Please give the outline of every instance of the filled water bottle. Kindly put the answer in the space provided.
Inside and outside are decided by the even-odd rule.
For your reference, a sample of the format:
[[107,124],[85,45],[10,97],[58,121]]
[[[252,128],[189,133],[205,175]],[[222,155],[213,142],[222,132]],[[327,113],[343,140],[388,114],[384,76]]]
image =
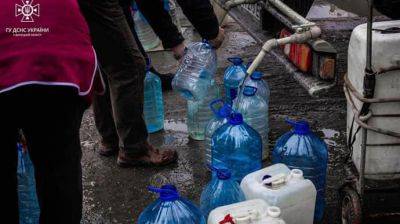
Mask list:
[[255,71],[245,80],[243,85],[246,86],[251,86],[257,88],[257,93],[255,94],[261,97],[261,98],[265,100],[267,104],[269,104],[270,94],[270,89],[268,84],[263,78],[263,73],[256,71]]
[[197,140],[205,140],[205,129],[208,123],[213,117],[213,112],[209,107],[210,103],[216,99],[220,98],[220,93],[218,85],[216,84],[214,80],[211,80],[211,87],[210,85],[208,95],[200,101],[195,101],[187,100],[187,122],[189,135],[192,139]]
[[143,15],[138,9],[136,4],[134,3],[132,7],[133,12],[134,26],[140,41],[146,51],[153,49],[160,45],[161,41],[155,33],[146,19]]
[[[210,103],[210,107],[214,114],[214,118],[209,121],[205,129],[205,163],[207,164],[211,164],[211,142],[212,136],[217,129],[226,123],[227,123],[229,117],[232,112],[232,107],[228,104],[224,103],[224,101],[220,99],[217,99]],[[222,105],[218,110],[216,107],[217,104],[222,104]]]
[[282,217],[286,222],[288,224],[312,224],[314,219],[314,213],[316,198],[316,190],[314,185],[309,179],[304,179],[302,171],[297,169],[290,170],[285,164],[276,164],[250,174],[242,179],[241,186],[247,200],[256,199],[262,199],[272,206],[276,206],[280,208]]
[[242,95],[238,97],[235,103],[235,110],[242,114],[245,122],[257,131],[260,135],[262,139],[263,147],[263,160],[269,157],[268,140],[269,127],[268,116],[268,110],[269,108],[267,103],[258,95],[257,96],[258,89],[254,87],[249,86],[245,86]]
[[293,130],[280,137],[277,142],[273,151],[272,159],[273,163],[282,163],[287,165],[291,169],[299,169],[303,171],[305,178],[311,180],[317,189],[317,196],[314,219],[318,221],[322,220],[325,206],[325,190],[326,174],[328,159],[328,152],[326,144],[311,131],[308,122],[304,121],[294,121],[287,119],[288,123],[293,126]]
[[217,129],[213,135],[211,143],[212,149],[212,165],[216,167],[225,166],[231,170],[233,178],[237,181],[241,181],[243,177],[250,173],[260,169],[262,166],[262,140],[260,135],[243,120],[242,114],[238,113],[233,113],[226,124]]
[[245,200],[245,196],[240,187],[238,182],[232,179],[230,170],[224,167],[215,167],[209,166],[213,172],[212,179],[206,186],[203,191],[201,195],[200,201],[201,209],[207,220],[207,218],[209,213],[214,209],[218,207],[231,204],[240,202]]
[[39,223],[40,210],[36,193],[36,186],[34,172],[34,168],[32,163],[27,152],[24,152],[22,144],[18,143],[17,147],[18,149],[18,166],[17,170],[18,184],[18,193],[19,215],[19,224],[35,224]]
[[240,85],[241,86],[246,75],[246,69],[244,65],[243,64],[243,60],[239,57],[233,57],[227,59],[233,64],[225,70],[224,76],[224,80],[225,92],[226,102],[227,102],[232,105],[233,100],[237,97],[239,89]]
[[209,93],[208,89],[210,87],[217,68],[217,58],[216,53],[212,46],[205,41],[201,42],[197,42],[189,44],[186,50],[186,52],[180,65],[172,82],[172,86],[175,91],[179,92],[181,96],[188,100],[195,101],[199,101],[205,98]]
[[162,92],[161,81],[159,77],[148,70],[145,77],[144,86],[144,118],[146,123],[147,129],[149,133],[153,133],[163,129],[164,127],[164,112],[163,99]]
[[[284,220],[280,218],[281,211],[279,207],[271,206],[263,200],[259,199],[254,199],[220,207],[213,210],[210,214],[208,218],[208,224],[285,224]],[[304,224],[299,222],[298,224]]]
[[159,194],[159,198],[151,204],[141,213],[139,217],[138,224],[165,224],[169,223],[178,224],[206,224],[205,218],[199,208],[187,199],[181,197],[178,192],[175,186],[171,185],[163,185],[161,188],[149,187],[149,190]]

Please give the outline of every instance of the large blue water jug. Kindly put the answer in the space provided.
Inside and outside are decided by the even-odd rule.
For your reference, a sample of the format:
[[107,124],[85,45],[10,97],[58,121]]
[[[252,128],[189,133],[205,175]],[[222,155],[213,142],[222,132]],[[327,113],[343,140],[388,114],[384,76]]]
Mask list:
[[243,60],[239,57],[233,57],[227,59],[233,64],[225,70],[224,76],[224,80],[225,92],[226,102],[227,102],[232,105],[233,100],[237,97],[239,88],[241,86],[246,75],[246,69],[243,63]]
[[195,101],[199,101],[205,98],[206,95],[208,95],[208,90],[217,68],[217,58],[215,50],[212,46],[205,41],[201,42],[195,42],[188,45],[186,52],[174,78],[172,82],[172,86],[174,90],[179,92],[185,99]]
[[205,140],[205,129],[207,124],[213,117],[213,113],[209,106],[212,101],[216,99],[220,98],[220,91],[218,86],[213,79],[211,82],[211,87],[210,85],[208,95],[200,101],[195,101],[187,100],[187,122],[189,135],[192,139],[197,140]]
[[188,200],[181,197],[174,185],[165,185],[160,188],[149,187],[149,190],[153,192],[159,193],[159,197],[156,201],[151,204],[141,213],[139,217],[138,224],[206,224],[205,218],[202,213],[198,207]]
[[314,218],[318,221],[322,220],[325,204],[325,188],[326,174],[328,159],[328,152],[326,144],[311,131],[309,125],[306,121],[294,121],[286,119],[288,123],[293,126],[294,129],[280,137],[277,142],[273,151],[273,163],[284,163],[291,169],[298,169],[302,170],[306,179],[311,179],[317,190],[317,198]]
[[22,144],[17,144],[18,152],[18,159],[19,157],[17,173],[18,181],[18,186],[19,218],[20,224],[38,224],[39,222],[40,210],[36,193],[36,187],[34,173],[34,168],[32,163],[27,152],[24,152],[23,149]]
[[249,86],[245,86],[242,95],[237,98],[234,109],[243,115],[245,122],[257,131],[260,135],[262,139],[263,147],[263,159],[268,158],[269,154],[268,143],[269,145],[268,139],[269,127],[268,116],[268,112],[269,108],[267,103],[257,94],[258,90],[257,88]]
[[212,179],[206,186],[203,190],[201,196],[200,201],[201,209],[206,218],[212,210],[218,207],[240,202],[245,200],[245,195],[241,189],[239,184],[236,180],[232,179],[230,170],[224,167],[214,167],[210,167],[213,172]]
[[246,86],[251,86],[257,88],[257,93],[255,94],[261,97],[261,98],[265,100],[267,104],[269,104],[270,94],[270,89],[268,84],[263,78],[263,73],[259,72],[260,71],[255,71],[245,80],[243,85]]
[[[232,110],[231,106],[220,99],[218,99],[213,101],[210,105],[210,107],[214,114],[214,118],[209,121],[205,129],[205,163],[210,165],[211,161],[211,142],[212,136],[217,129],[226,123],[227,123],[229,117],[232,112]],[[217,109],[216,107],[218,104],[222,105],[221,107]]]
[[237,181],[241,181],[243,177],[252,172],[259,170],[262,166],[262,140],[258,132],[245,123],[241,114],[239,113],[233,113],[226,124],[217,129],[213,135],[211,143],[212,151],[212,165],[216,167],[226,166],[227,168],[231,170],[233,178]]
[[147,129],[149,133],[153,133],[163,129],[164,127],[164,111],[162,91],[161,82],[160,78],[156,75],[149,71],[147,71],[144,83],[144,118],[146,123]]

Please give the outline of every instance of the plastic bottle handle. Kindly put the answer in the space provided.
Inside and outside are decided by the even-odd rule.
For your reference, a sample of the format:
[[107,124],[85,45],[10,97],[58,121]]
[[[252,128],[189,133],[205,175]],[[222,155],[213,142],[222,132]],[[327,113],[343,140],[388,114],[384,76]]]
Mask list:
[[168,189],[164,189],[158,188],[151,186],[150,187],[149,185],[148,190],[155,193],[159,193],[160,195],[160,193],[175,194],[176,192],[172,190]]
[[237,65],[243,64],[243,60],[239,57],[229,57],[227,60],[232,63],[232,64]]
[[218,111],[214,106],[219,103],[225,104],[223,103],[225,102],[221,99],[215,99],[217,100],[213,100],[209,105],[210,109],[212,110],[215,115],[218,115]]
[[268,186],[272,187],[272,188],[280,186],[286,183],[286,181],[287,175],[285,174],[281,173],[266,179],[262,181],[262,184]]

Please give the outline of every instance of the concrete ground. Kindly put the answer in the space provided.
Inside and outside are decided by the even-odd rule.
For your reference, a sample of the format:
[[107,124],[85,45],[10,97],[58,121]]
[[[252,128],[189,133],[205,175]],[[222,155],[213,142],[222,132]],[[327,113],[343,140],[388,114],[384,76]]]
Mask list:
[[[202,189],[210,178],[202,161],[204,148],[203,142],[191,140],[188,136],[186,124],[186,102],[173,91],[164,92],[165,118],[165,130],[151,135],[149,139],[152,144],[162,147],[166,146],[176,149],[179,154],[179,159],[177,164],[162,168],[141,168],[121,169],[116,164],[116,157],[106,158],[99,156],[96,151],[100,142],[99,136],[94,125],[93,113],[90,108],[86,113],[82,124],[81,137],[83,149],[84,218],[85,223],[107,224],[112,223],[136,223],[139,213],[151,202],[156,199],[156,195],[147,191],[146,186],[169,182],[176,185],[180,191],[181,195],[197,203]],[[272,57],[267,56],[259,69],[268,75],[265,79],[269,84],[271,89],[270,110],[270,137],[271,147],[280,135],[288,131],[290,127],[284,123],[284,118],[305,119],[309,121],[314,131],[325,140],[329,147],[329,164],[327,180],[327,194],[326,223],[338,223],[338,189],[344,181],[344,166],[348,152],[345,147],[346,107],[344,95],[341,90],[341,86],[337,86],[324,96],[317,98],[313,98],[292,79],[283,66]],[[239,55],[246,61],[252,60],[261,47],[241,28],[233,22],[229,22],[226,28],[227,39],[223,46],[218,52],[219,57],[217,79],[220,84],[224,68],[228,65],[226,58]],[[338,32],[334,30],[327,30],[324,35],[339,51],[339,74],[344,74],[346,66],[347,45],[350,34],[349,29]],[[160,70],[173,69],[176,62],[167,59],[163,55],[153,60]]]

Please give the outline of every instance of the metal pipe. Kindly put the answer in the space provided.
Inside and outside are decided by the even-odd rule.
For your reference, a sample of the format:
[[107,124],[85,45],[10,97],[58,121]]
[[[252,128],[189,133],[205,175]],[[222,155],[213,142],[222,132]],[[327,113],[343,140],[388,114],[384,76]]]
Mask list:
[[295,11],[279,0],[268,0],[266,1],[274,6],[278,9],[295,22],[302,25],[310,23],[309,21]]
[[277,9],[267,2],[266,3],[262,2],[262,4],[263,8],[267,11],[277,19],[282,22],[285,26],[289,28],[293,31],[296,31],[293,28],[294,24],[287,18],[283,15]]
[[[262,0],[230,0],[226,2],[224,3],[226,4],[220,5],[224,11],[223,10],[223,14],[219,16],[218,20],[219,24],[222,24],[226,16],[231,9],[240,5],[245,4],[254,4]],[[218,1],[219,0],[213,0],[218,4],[219,4]]]
[[255,59],[249,67],[247,71],[247,76],[253,73],[261,62],[265,55],[273,49],[281,45],[289,44],[290,43],[304,43],[311,39],[319,37],[321,34],[321,30],[319,27],[315,26],[316,27],[313,27],[309,30],[302,33],[296,33],[288,37],[283,38],[279,39],[272,39],[267,41],[263,46],[261,50]]
[[372,32],[373,14],[373,0],[369,0],[368,2],[369,6],[369,12],[367,26],[367,45],[366,66],[366,70],[371,71],[372,71]]

